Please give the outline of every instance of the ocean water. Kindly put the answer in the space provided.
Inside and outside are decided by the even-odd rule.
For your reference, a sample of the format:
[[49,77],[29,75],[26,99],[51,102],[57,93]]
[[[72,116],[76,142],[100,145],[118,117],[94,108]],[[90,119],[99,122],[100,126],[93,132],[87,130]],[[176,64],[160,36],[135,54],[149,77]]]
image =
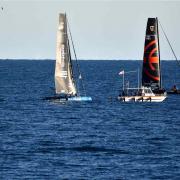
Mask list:
[[[132,71],[140,68],[142,61],[80,61],[81,68],[87,93],[93,98],[93,102],[73,102],[63,103],[52,102],[41,100],[45,97],[54,95],[54,61],[50,60],[39,61],[37,60],[2,60],[0,63],[0,80],[1,84],[0,89],[0,179],[36,179],[40,180],[49,179],[136,179],[180,179],[180,96],[171,95],[162,103],[122,103],[116,100],[120,88],[122,88],[122,77],[117,74],[121,70]],[[170,88],[175,83],[180,86],[180,69],[175,61],[162,61],[163,84],[165,88]],[[132,87],[137,85],[137,73],[131,73],[126,76],[126,79]]]

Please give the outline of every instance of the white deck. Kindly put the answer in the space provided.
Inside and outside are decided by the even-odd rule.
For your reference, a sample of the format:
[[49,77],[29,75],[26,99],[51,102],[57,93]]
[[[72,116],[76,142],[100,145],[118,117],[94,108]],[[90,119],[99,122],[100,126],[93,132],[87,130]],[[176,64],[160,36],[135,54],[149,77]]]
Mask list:
[[[166,93],[160,94],[154,94],[151,89],[152,88],[146,87],[142,87],[140,88],[128,88],[125,90],[125,94],[120,96],[118,96],[118,100],[122,101],[123,102],[128,102],[132,101],[137,102],[161,102],[165,100],[167,96]],[[138,93],[138,95],[128,95],[133,92],[132,91],[136,93]]]
[[128,102],[132,101],[137,102],[163,102],[166,98],[166,96],[120,96],[122,97],[118,97],[118,101],[119,100],[123,102]]

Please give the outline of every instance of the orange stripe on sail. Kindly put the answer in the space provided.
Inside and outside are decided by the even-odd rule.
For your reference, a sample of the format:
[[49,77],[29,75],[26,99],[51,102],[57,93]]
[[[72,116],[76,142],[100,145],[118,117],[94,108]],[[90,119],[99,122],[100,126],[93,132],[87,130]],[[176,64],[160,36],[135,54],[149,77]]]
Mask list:
[[[150,57],[149,60],[150,63],[159,63],[159,58],[157,57]],[[146,63],[146,58],[144,58],[143,62]]]
[[159,58],[157,57],[150,57],[149,61],[151,62],[149,63],[158,63],[159,62]]

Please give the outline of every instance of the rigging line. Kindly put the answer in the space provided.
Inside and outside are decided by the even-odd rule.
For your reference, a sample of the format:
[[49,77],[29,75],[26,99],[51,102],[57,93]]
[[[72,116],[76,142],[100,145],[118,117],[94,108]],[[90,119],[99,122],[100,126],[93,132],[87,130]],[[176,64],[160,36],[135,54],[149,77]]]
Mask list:
[[158,44],[158,50],[159,64],[159,72],[160,82],[158,83],[160,90],[162,87],[162,75],[161,70],[162,64],[160,59],[161,59],[160,45],[159,38],[159,21],[157,17],[156,18],[156,22],[157,32],[157,36],[158,40],[157,38]]
[[178,60],[176,55],[174,51],[168,38],[164,30],[162,25],[161,24],[159,20],[158,20],[161,28],[166,39],[169,45],[174,56],[176,60],[178,65],[180,66],[180,64],[179,60]]
[[1,0],[0,3],[1,10],[3,10],[4,6],[3,8],[3,0]]
[[73,51],[75,56],[76,63],[79,75],[78,80],[78,82],[80,78],[81,79],[82,85],[83,90],[86,97],[86,92],[83,80],[81,73],[79,64],[78,63],[77,57],[74,44],[72,37],[72,36],[69,23],[68,20],[67,18],[67,20],[68,28],[70,36],[70,39],[73,47]]
[[73,70],[72,63],[71,55],[70,50],[69,38],[67,37],[68,50],[70,58],[69,57],[70,65],[70,71],[73,82],[77,92],[77,94],[79,94],[80,96],[79,90],[80,89],[76,87],[78,85],[75,83]]

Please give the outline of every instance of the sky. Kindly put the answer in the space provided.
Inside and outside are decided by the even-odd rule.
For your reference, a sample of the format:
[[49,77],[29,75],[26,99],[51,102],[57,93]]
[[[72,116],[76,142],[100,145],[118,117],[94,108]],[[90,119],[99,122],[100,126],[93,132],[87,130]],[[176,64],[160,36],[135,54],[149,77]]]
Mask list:
[[[92,59],[113,60],[142,60],[143,56],[146,25],[148,17],[158,17],[165,31],[179,60],[180,58],[180,1],[150,1],[146,0],[142,1],[98,0],[84,0],[80,1],[76,0],[61,0],[57,1],[53,0],[45,1],[41,0],[33,1],[24,0],[20,1],[14,0],[0,0],[0,6],[4,8],[0,10],[0,59],[55,59],[56,43],[56,36],[58,24],[58,14],[62,12],[66,12],[73,38],[78,59],[83,59],[88,60]],[[160,28],[160,39],[161,59],[173,60],[174,58],[169,46]]]

